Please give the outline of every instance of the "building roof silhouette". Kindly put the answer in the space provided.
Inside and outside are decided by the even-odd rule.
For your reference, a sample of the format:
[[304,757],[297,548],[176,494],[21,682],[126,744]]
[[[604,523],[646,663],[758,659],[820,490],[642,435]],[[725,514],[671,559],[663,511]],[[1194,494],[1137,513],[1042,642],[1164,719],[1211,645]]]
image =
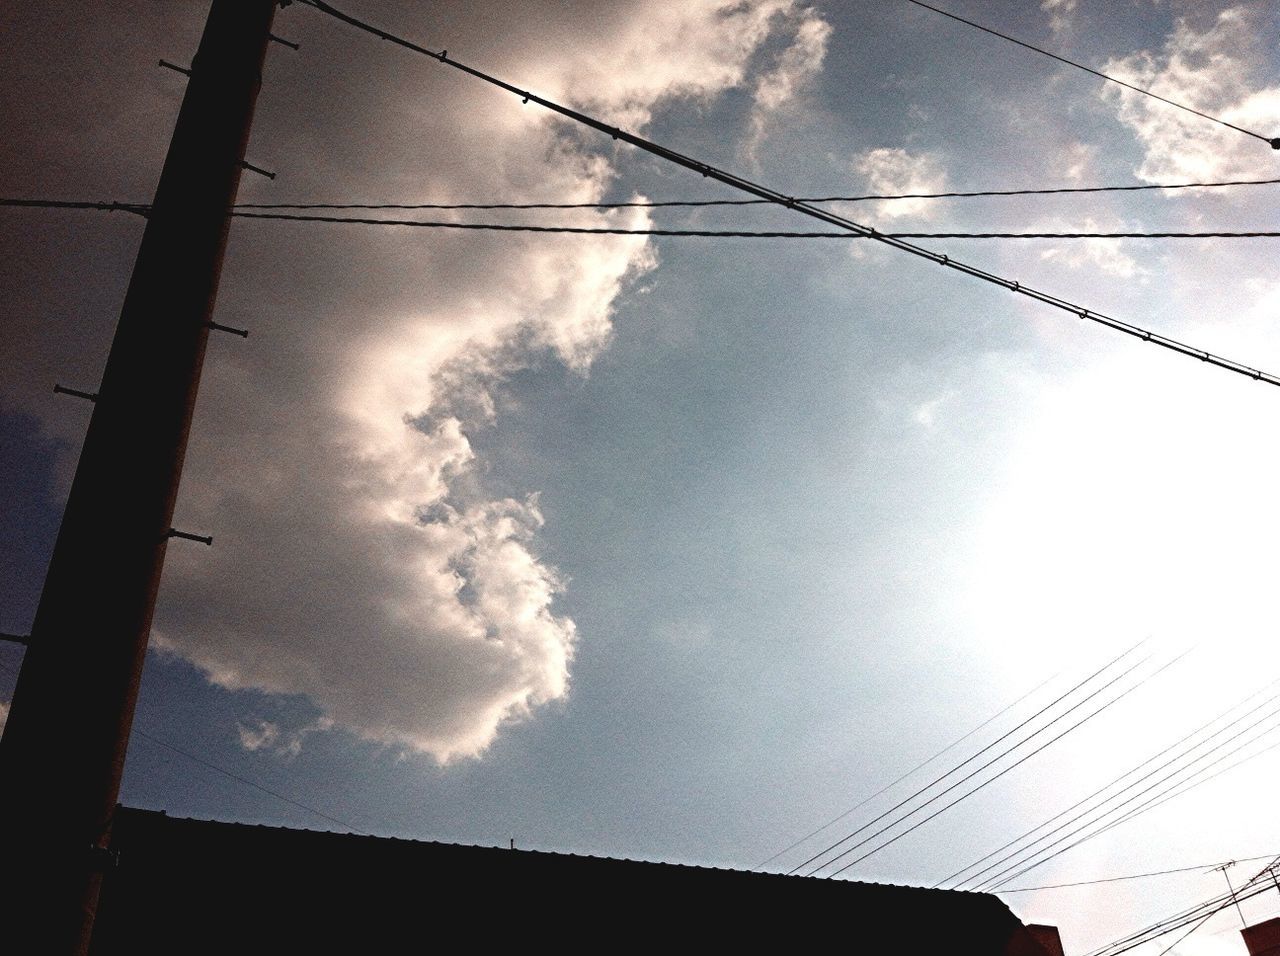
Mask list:
[[828,948],[832,941],[855,952],[1044,956],[1045,950],[1001,901],[988,894],[830,880],[681,865],[173,818],[159,812],[120,808],[113,827],[113,862],[105,874],[92,951],[96,954],[154,952],[396,952],[443,943],[450,949],[545,945],[573,950],[644,946],[683,949],[730,945]]

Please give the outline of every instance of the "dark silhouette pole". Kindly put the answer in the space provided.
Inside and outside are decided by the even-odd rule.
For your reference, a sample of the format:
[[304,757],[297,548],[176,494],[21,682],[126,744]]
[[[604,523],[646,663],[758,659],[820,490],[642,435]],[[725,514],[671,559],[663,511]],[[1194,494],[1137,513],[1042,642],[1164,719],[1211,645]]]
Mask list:
[[0,863],[7,885],[1,947],[16,952],[84,953],[88,948],[103,870],[113,864],[107,847],[172,518],[229,227],[228,210],[235,200],[277,0],[213,0],[126,296],[42,593],[0,749]]

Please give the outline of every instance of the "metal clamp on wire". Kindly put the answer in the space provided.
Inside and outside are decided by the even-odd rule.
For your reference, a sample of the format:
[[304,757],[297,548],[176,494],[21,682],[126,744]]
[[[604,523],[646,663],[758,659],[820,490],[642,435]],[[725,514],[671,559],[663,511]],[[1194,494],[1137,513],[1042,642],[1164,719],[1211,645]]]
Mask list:
[[178,530],[174,528],[170,528],[167,534],[166,538],[179,538],[193,541],[205,544],[207,546],[211,546],[213,542],[212,536],[203,536]]
[[247,339],[249,335],[249,331],[223,325],[213,321],[206,321],[205,326],[213,330],[229,333]]
[[55,394],[64,394],[83,399],[95,403],[98,399],[98,393],[91,393],[76,389],[62,386],[55,383],[53,390]]

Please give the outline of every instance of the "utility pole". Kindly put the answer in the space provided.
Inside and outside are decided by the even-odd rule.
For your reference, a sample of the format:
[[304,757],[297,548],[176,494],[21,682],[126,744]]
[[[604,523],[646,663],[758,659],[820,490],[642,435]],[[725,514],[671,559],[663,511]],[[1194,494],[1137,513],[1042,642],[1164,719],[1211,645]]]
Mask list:
[[213,0],[149,216],[100,387],[91,419],[44,585],[0,749],[0,855],[6,884],[1,948],[14,952],[84,953],[88,950],[103,871],[112,865],[109,837],[210,325],[229,226],[228,211],[235,201],[277,0]]

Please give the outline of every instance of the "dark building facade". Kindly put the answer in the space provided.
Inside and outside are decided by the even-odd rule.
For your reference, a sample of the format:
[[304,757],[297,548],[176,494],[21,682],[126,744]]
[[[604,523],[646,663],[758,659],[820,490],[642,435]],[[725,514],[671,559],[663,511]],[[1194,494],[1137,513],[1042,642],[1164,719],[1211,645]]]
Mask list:
[[105,876],[92,953],[382,953],[484,950],[501,946],[575,952],[643,949],[680,952],[730,947],[828,950],[834,938],[840,949],[853,953],[1045,956],[1049,953],[998,898],[990,895],[484,847],[456,845],[171,818],[159,812],[120,809],[113,830],[114,861]]
[[1273,918],[1246,928],[1242,930],[1242,935],[1250,956],[1280,956],[1280,918]]

